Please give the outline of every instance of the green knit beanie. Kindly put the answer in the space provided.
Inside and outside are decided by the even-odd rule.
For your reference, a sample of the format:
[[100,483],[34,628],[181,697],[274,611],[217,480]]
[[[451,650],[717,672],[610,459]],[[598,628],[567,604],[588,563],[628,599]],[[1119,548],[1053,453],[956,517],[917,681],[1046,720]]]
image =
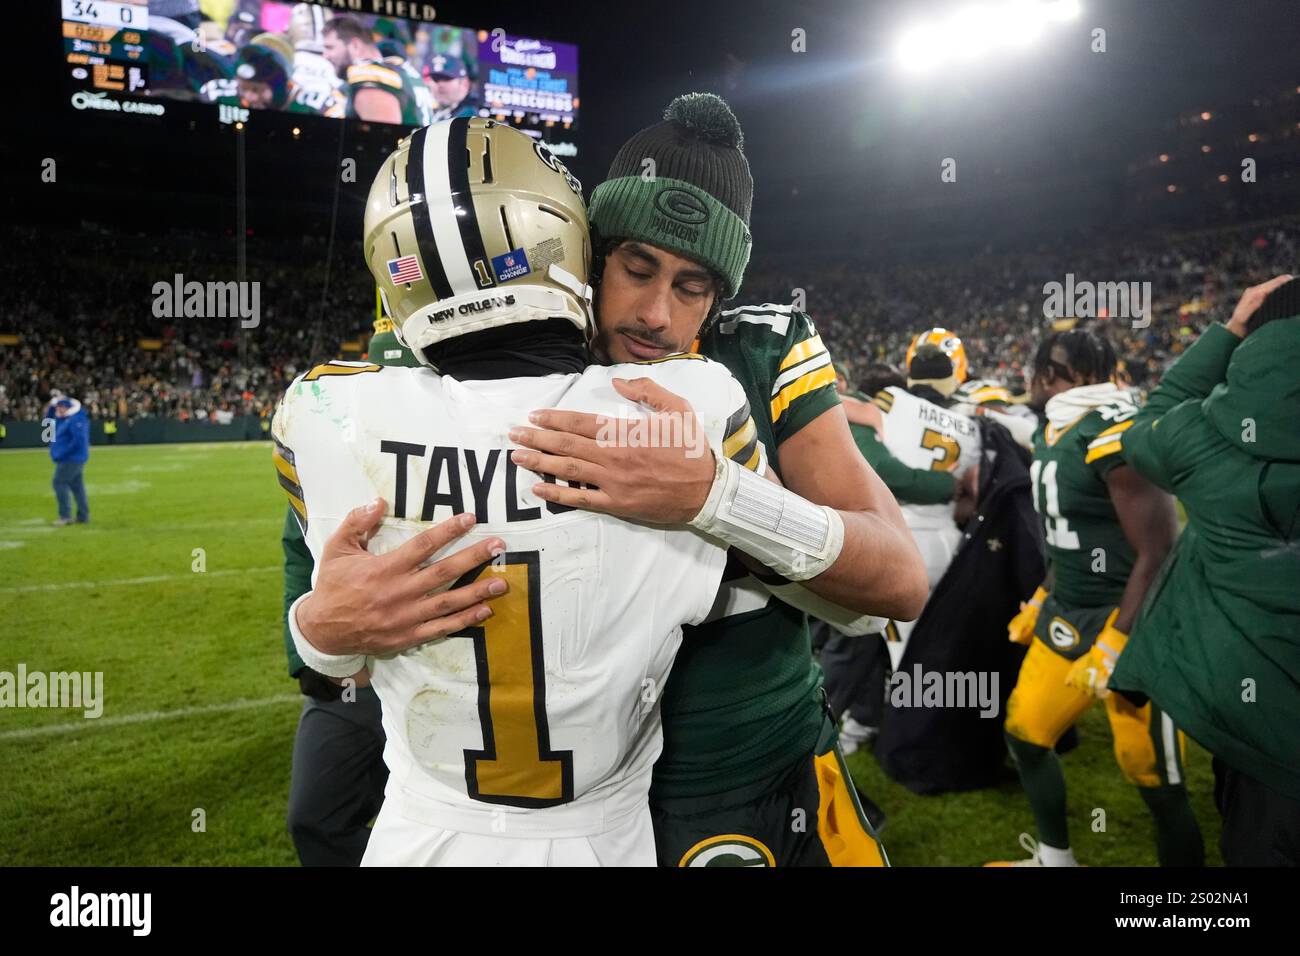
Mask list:
[[754,183],[742,149],[743,134],[736,116],[719,96],[697,92],[675,98],[664,113],[664,120],[635,134],[617,153],[605,182],[595,189],[589,205],[589,220],[598,240],[615,238],[641,241],[696,261],[722,276],[724,286],[723,299],[733,299],[739,290],[752,245],[749,225]]

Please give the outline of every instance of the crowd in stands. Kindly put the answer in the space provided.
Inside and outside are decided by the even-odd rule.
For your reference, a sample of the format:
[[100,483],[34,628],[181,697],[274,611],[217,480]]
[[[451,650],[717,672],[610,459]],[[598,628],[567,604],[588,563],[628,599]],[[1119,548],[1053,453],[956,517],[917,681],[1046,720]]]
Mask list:
[[246,281],[260,283],[257,326],[243,330],[240,318],[160,318],[155,315],[155,283],[172,284],[178,273],[187,281],[224,282],[237,280],[234,239],[192,236],[131,237],[89,228],[66,236],[66,260],[76,265],[56,273],[40,268],[41,249],[32,230],[12,228],[5,243],[14,253],[1,262],[0,359],[0,420],[37,420],[53,387],[80,398],[93,419],[133,420],[154,415],[198,422],[226,420],[230,415],[268,415],[291,379],[316,360],[338,357],[343,342],[367,342],[373,315],[374,292],[357,243],[336,245],[326,293],[326,245],[310,239],[297,243],[249,240],[246,252]]
[[[359,356],[343,343],[366,343],[374,313],[374,291],[357,242],[336,244],[327,270],[327,247],[320,241],[247,240],[246,280],[260,282],[258,325],[243,331],[238,318],[159,318],[154,310],[154,285],[182,274],[187,282],[236,280],[234,238],[208,236],[132,237],[88,227],[66,236],[64,270],[42,269],[46,253],[31,229],[9,227],[0,276],[0,421],[36,421],[55,387],[80,399],[93,419],[129,421],[155,415],[196,422],[226,421],[232,415],[268,415],[292,377],[319,360]],[[995,378],[1018,388],[1040,332],[1046,327],[1044,284],[1051,282],[1151,282],[1153,310],[1145,328],[1128,317],[1101,317],[1134,386],[1149,387],[1207,323],[1223,319],[1244,287],[1300,265],[1300,216],[1175,236],[1105,237],[1066,246],[980,253],[959,260],[880,264],[846,260],[792,268],[777,258],[757,258],[748,271],[740,303],[803,301],[839,367],[849,378],[878,360],[900,365],[912,335],[929,327],[946,327],[962,336],[974,376]]]
[[768,268],[750,269],[742,295],[749,301],[790,302],[802,289],[808,311],[840,368],[850,380],[869,365],[881,361],[901,367],[908,344],[916,333],[935,326],[949,329],[961,336],[974,377],[990,377],[1014,388],[1021,384],[1041,332],[1052,324],[1045,312],[1047,282],[1065,283],[1069,273],[1076,283],[1151,282],[1151,313],[1149,326],[1128,317],[1099,317],[1133,386],[1153,387],[1161,373],[1209,322],[1225,320],[1245,287],[1280,273],[1294,272],[1300,263],[1300,216],[1258,223],[1175,236],[1153,234],[1139,241],[1117,237],[1059,248],[983,254],[954,261],[873,266],[868,263],[846,263],[816,270],[784,271],[777,260]]

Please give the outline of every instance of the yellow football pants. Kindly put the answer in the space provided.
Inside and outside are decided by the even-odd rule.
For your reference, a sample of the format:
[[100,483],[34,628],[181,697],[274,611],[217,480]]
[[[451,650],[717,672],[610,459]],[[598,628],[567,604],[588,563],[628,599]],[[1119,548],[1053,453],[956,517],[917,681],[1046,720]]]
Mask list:
[[[1005,730],[1020,740],[1046,748],[1053,748],[1060,737],[1097,700],[1091,693],[1066,685],[1065,678],[1073,663],[1050,649],[1036,636],[1023,661],[1015,687],[1008,701]],[[1135,707],[1121,695],[1112,692],[1104,700],[1113,739],[1115,757],[1126,778],[1139,787],[1153,787],[1184,782],[1185,735],[1175,727],[1170,717],[1149,701],[1141,708]]]

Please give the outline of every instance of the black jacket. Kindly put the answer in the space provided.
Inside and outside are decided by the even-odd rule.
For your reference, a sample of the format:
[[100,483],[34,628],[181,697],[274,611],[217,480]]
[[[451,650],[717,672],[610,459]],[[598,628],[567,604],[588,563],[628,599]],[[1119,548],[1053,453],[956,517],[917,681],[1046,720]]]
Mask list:
[[[900,667],[898,684],[889,683],[875,756],[888,774],[914,792],[930,794],[992,786],[1002,778],[1007,753],[1002,732],[1006,701],[1014,686],[1025,648],[1008,642],[1006,625],[1045,577],[1045,567],[1041,525],[1033,507],[1028,455],[1001,425],[980,416],[981,456],[978,512],[964,526],[962,543],[942,579],[936,586],[909,639]],[[949,696],[940,707],[894,706],[895,689],[906,702],[913,698],[901,690],[915,683],[917,664],[923,674],[973,672],[996,701],[996,714],[984,718],[974,700],[959,709]]]

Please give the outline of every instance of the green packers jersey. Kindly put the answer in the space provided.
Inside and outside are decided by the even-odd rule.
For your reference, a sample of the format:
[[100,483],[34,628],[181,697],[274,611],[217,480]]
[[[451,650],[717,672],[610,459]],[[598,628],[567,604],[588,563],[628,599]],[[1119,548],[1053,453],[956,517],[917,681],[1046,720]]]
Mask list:
[[347,116],[355,116],[354,100],[358,92],[367,89],[381,89],[397,97],[401,111],[401,124],[419,126],[429,125],[434,106],[432,97],[420,76],[405,61],[395,57],[389,57],[382,61],[355,63],[347,68],[345,83],[347,90]]
[[346,110],[346,101],[340,91],[316,86],[302,86],[295,83],[291,85],[290,100],[286,108],[287,113],[304,113],[332,118],[343,118]]
[[1134,562],[1136,552],[1124,536],[1104,478],[1113,468],[1123,464],[1120,437],[1131,424],[1136,410],[1130,403],[1097,407],[1064,428],[1056,429],[1049,423],[1035,432],[1031,476],[1035,507],[1043,521],[1053,582],[1052,591],[1059,603],[1074,608],[1118,605]]
[[296,599],[312,588],[311,577],[314,565],[312,557],[303,537],[301,526],[296,518],[294,510],[291,506],[287,510],[282,535],[282,547],[285,559],[284,570],[284,615],[283,639],[288,658],[289,676],[296,677],[306,666],[297,652],[288,623],[288,611]]
[[[661,799],[706,796],[756,784],[812,753],[822,726],[821,672],[813,660],[805,615],[773,597],[731,553],[713,612],[701,626],[684,628],[683,641],[662,697],[664,747],[654,770],[652,796]],[[754,423],[774,469],[780,474],[777,448],[805,425],[839,403],[831,360],[808,316],[787,306],[766,305],[725,311],[701,341],[697,351],[725,365],[745,389]]]
[[238,84],[236,78],[230,77],[228,78],[216,78],[205,83],[199,90],[199,95],[203,100],[224,105],[240,105],[238,97]]
[[[289,89],[289,98],[283,109],[284,112],[322,116],[333,118],[344,118],[345,102],[340,92],[315,88],[301,87],[291,83]],[[238,80],[215,80],[204,87],[203,94],[218,105],[245,106],[238,89]]]

